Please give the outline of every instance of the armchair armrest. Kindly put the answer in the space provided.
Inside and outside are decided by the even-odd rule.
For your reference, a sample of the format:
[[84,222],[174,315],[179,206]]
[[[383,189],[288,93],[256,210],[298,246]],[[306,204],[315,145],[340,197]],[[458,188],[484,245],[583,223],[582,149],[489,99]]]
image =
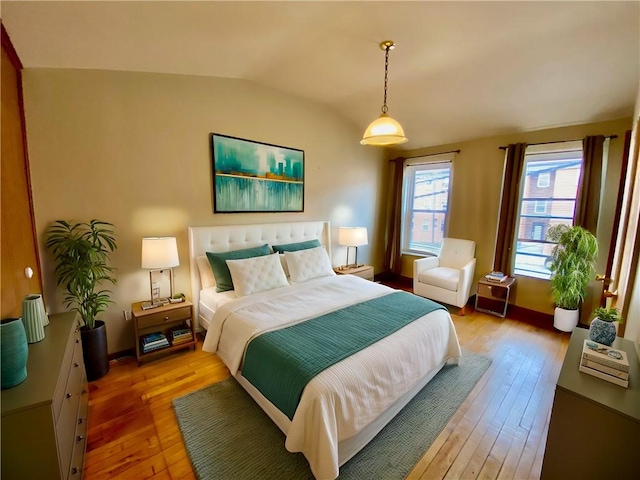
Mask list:
[[462,267],[460,273],[460,287],[458,293],[460,296],[460,301],[466,303],[466,301],[469,297],[474,275],[476,263],[476,259],[474,257]]
[[414,279],[417,279],[419,273],[439,266],[439,257],[425,257],[427,258],[422,258],[414,261]]

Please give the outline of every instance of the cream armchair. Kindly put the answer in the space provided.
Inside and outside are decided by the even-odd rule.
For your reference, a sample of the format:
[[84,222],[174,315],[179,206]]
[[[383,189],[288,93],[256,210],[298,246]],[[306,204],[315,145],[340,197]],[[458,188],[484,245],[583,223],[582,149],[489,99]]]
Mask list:
[[461,308],[460,314],[464,316],[465,306],[469,298],[476,263],[475,254],[475,241],[450,238],[444,238],[441,251],[438,257],[428,257],[414,261],[413,284],[414,294]]

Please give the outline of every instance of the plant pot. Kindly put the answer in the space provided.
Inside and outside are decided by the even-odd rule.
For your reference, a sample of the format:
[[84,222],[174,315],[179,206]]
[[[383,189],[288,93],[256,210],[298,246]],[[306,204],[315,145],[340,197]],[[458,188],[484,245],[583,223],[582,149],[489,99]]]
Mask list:
[[27,376],[27,369],[26,369],[28,354],[27,338],[23,323],[20,318],[11,318],[1,321],[0,328],[0,348],[1,388],[4,389],[13,387],[23,382]]
[[107,345],[106,327],[104,321],[95,320],[95,328],[90,329],[85,326],[80,328],[83,350],[83,355],[87,379],[89,381],[97,380],[107,374],[109,370],[109,365]]
[[616,322],[608,322],[596,317],[596,318],[591,321],[589,332],[589,338],[593,341],[604,345],[611,346],[617,335]]
[[567,310],[556,306],[554,316],[554,327],[559,330],[565,332],[572,332],[577,325],[579,320],[579,309],[571,310]]

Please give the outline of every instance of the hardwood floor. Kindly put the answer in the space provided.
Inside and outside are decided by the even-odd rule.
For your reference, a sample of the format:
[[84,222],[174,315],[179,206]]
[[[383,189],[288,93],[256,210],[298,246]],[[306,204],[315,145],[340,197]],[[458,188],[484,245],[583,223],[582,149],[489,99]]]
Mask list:
[[[569,335],[516,320],[504,319],[473,311],[467,307],[467,315],[460,317],[455,309],[450,310],[463,348],[487,355],[493,359],[491,367],[407,478],[412,479],[537,479],[540,475],[550,413],[556,382],[568,344]],[[202,352],[200,342],[195,351],[184,351],[138,367],[134,358],[129,357],[113,361],[108,375],[90,384],[88,447],[84,475],[85,480],[110,479],[195,479],[175,418],[171,403],[172,399],[228,377],[229,371],[216,356]]]

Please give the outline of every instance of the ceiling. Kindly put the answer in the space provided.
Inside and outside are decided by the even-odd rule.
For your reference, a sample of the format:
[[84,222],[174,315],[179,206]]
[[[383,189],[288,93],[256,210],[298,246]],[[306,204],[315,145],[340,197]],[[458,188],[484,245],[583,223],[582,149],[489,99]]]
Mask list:
[[313,2],[246,2],[180,1],[42,2],[2,0],[0,15],[25,68],[73,68],[152,72],[245,79],[326,105],[362,131],[380,112],[383,97],[384,55],[378,43],[389,38],[398,45],[390,54],[388,100],[389,114],[402,124],[410,141],[401,147],[407,149],[560,126],[609,120],[632,115],[640,81],[640,2],[549,2],[543,1],[479,2],[402,2],[329,1]]

